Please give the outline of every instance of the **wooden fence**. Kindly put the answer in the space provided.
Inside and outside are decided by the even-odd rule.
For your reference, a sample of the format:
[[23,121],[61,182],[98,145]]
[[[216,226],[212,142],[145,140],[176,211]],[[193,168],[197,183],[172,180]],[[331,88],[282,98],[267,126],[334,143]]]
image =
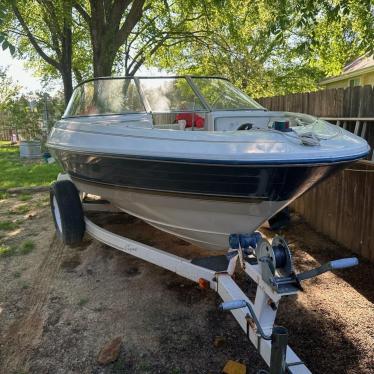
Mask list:
[[365,86],[361,86],[346,88],[322,90],[314,92],[293,94],[256,99],[256,100],[269,110],[277,110],[299,112],[311,114],[320,117],[374,117],[374,87],[369,85]]
[[342,245],[350,249],[354,252],[374,262],[374,163],[367,161],[361,161],[354,164],[311,189],[292,204],[293,209],[304,217],[309,224],[317,230],[325,234]]
[[[359,161],[313,188],[294,202],[291,206],[297,213],[301,214],[310,225],[327,236],[356,253],[374,262],[374,163],[367,161]],[[257,99],[263,106],[270,110],[300,112],[306,113],[321,117],[363,137],[374,147],[374,88],[369,86],[340,89],[333,89],[307,93],[295,94]],[[370,158],[374,159],[374,153]]]

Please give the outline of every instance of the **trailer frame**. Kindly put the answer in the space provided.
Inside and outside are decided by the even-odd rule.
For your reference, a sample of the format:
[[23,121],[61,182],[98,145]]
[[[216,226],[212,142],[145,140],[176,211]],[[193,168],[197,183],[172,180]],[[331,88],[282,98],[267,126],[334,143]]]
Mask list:
[[[85,216],[86,231],[90,236],[103,243],[114,248],[160,267],[171,271],[183,277],[198,283],[202,286],[208,287],[218,293],[224,302],[243,300],[251,306],[264,332],[270,336],[273,330],[279,303],[282,297],[297,293],[297,291],[292,291],[280,294],[276,292],[262,279],[261,268],[260,264],[252,264],[245,262],[242,267],[236,266],[239,261],[239,254],[230,257],[226,271],[216,271],[194,264],[189,260],[113,233],[97,225]],[[270,373],[310,374],[309,369],[289,346],[286,347],[285,364],[285,370],[272,366],[272,350],[275,351],[274,339],[264,339],[260,334],[247,309],[243,307],[230,311],[255,348],[270,368]],[[254,304],[231,277],[239,267],[257,284],[257,289]],[[90,204],[90,211],[95,210],[94,204]],[[101,203],[98,207],[101,212],[103,207]],[[229,248],[228,252],[233,251]]]

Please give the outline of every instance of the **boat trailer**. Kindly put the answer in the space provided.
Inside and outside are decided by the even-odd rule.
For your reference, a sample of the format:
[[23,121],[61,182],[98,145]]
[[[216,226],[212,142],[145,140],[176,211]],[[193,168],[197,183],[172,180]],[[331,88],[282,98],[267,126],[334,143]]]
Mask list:
[[[347,258],[331,261],[317,268],[296,275],[293,265],[291,252],[284,238],[277,236],[270,243],[258,232],[247,234],[231,234],[229,240],[229,249],[226,255],[218,256],[213,256],[189,260],[113,233],[97,225],[85,216],[85,227],[88,234],[99,241],[107,245],[173,272],[181,276],[198,283],[202,288],[210,288],[217,292],[223,301],[218,308],[223,311],[230,311],[241,327],[250,341],[258,351],[268,366],[270,374],[304,374],[311,373],[305,365],[287,344],[288,338],[288,332],[286,328],[274,325],[279,303],[282,297],[296,294],[302,290],[301,282],[331,270],[347,268],[358,264],[357,258]],[[232,277],[236,271],[242,271],[257,284],[257,290],[253,303],[237,284]],[[83,200],[84,211],[114,211],[109,203],[87,203]]]

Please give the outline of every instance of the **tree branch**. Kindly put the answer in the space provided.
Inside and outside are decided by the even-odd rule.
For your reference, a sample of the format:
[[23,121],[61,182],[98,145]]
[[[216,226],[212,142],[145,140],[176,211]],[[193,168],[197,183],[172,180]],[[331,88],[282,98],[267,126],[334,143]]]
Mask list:
[[[9,35],[9,33],[12,33],[21,36],[28,37],[27,33],[15,29],[9,28],[6,30],[8,31],[3,34]],[[52,45],[46,41],[38,37],[34,36],[35,40],[36,40],[43,44],[47,47],[53,49]]]
[[[145,61],[146,57],[144,53],[143,55],[138,62],[137,61],[133,59],[132,63],[129,66],[129,73],[128,75],[132,76],[135,75],[136,72]],[[149,52],[149,56],[152,56],[163,44],[167,38],[168,37],[164,37],[157,43],[154,46]],[[132,67],[132,70],[130,70],[131,69]]]
[[12,7],[16,17],[25,31],[30,42],[38,53],[46,62],[54,67],[59,70],[60,70],[61,67],[58,61],[47,55],[39,45],[37,41],[30,30],[22,16],[18,8],[15,4],[16,3],[12,2]]
[[86,22],[89,26],[91,22],[91,18],[87,12],[78,2],[79,1],[74,1],[73,6],[78,12]]
[[75,77],[78,84],[82,82],[83,78],[81,72],[76,67],[72,67],[74,68],[72,69]]
[[116,32],[119,28],[119,26],[124,12],[130,4],[132,0],[114,0],[114,1],[110,10],[108,19],[109,18],[111,20],[112,24],[116,26]]
[[118,47],[122,45],[136,25],[141,18],[143,13],[143,6],[145,2],[145,0],[133,0],[133,3],[131,8],[122,26],[118,32],[116,36],[116,44]]

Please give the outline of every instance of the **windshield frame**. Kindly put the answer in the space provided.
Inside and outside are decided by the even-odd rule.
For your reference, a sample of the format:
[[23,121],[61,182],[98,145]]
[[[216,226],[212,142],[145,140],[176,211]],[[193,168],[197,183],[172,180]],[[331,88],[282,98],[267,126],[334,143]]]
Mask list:
[[[69,115],[67,114],[73,100],[70,99],[62,117],[63,119],[67,118],[88,117],[124,115],[136,114],[169,113],[174,113],[177,111],[152,111],[150,104],[147,99],[146,95],[140,83],[140,80],[153,79],[185,79],[195,95],[197,96],[204,108],[193,112],[211,112],[232,111],[258,111],[256,110],[265,111],[267,109],[258,104],[261,108],[250,108],[244,109],[240,108],[236,109],[215,109],[211,107],[202,93],[195,83],[193,79],[217,79],[226,81],[232,85],[232,83],[226,77],[211,75],[204,76],[198,75],[162,75],[158,76],[130,76],[98,77],[86,79],[75,86],[71,98],[72,98],[77,89],[87,83],[100,80],[125,80],[129,79],[133,80],[138,91],[139,96],[145,110],[143,111],[126,112],[116,113],[81,114]],[[182,112],[192,112],[191,110],[185,110]],[[242,91],[233,85],[237,90]],[[255,100],[249,97],[251,100]],[[247,95],[243,92],[244,95]]]

